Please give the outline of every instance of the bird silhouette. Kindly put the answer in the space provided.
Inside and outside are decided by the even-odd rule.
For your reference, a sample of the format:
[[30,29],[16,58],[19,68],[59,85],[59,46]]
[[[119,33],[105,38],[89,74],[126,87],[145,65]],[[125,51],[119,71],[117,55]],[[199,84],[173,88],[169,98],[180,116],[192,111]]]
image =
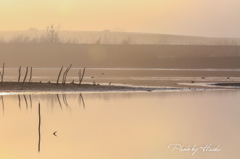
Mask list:
[[57,131],[56,131],[52,134],[55,136],[58,136],[56,135]]

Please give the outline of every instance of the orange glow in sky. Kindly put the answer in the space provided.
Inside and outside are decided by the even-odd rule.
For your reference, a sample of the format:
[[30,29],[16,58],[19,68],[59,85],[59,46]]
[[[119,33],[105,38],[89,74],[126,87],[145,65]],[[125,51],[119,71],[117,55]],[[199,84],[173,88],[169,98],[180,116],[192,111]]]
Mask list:
[[239,8],[240,4],[240,0],[210,0],[206,1],[200,0],[125,0],[118,1],[110,0],[91,0],[89,1],[83,0],[5,0],[0,0],[0,21],[1,19],[0,31],[13,30],[25,30],[31,27],[42,29],[51,24],[61,24],[63,30],[79,30],[96,31],[108,29],[114,31],[143,32],[189,35],[212,36],[240,37],[240,12]]

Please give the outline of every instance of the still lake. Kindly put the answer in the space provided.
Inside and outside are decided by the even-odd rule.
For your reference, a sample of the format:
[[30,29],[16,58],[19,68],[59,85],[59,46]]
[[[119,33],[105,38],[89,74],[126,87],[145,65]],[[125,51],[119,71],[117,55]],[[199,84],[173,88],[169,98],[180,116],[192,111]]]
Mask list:
[[[240,139],[240,90],[216,90],[212,91],[178,92],[124,93],[99,93],[67,94],[55,94],[11,95],[2,96],[0,103],[0,159],[30,159],[37,158],[44,159],[48,158],[65,159],[132,159],[158,159],[162,158],[169,159],[224,159],[228,158],[235,159],[240,159],[239,147]],[[180,152],[179,150],[172,151],[173,147],[167,148],[172,144],[177,144],[187,146],[194,146],[199,149],[194,155],[189,151]],[[219,146],[220,152],[215,152],[204,151],[200,148],[210,144],[213,148]],[[40,110],[38,104],[40,101]]]

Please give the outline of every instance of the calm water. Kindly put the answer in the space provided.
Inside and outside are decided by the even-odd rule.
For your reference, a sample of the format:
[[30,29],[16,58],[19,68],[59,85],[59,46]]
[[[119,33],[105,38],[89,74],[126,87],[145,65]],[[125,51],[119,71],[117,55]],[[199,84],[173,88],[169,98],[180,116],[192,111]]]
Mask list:
[[[81,158],[86,159],[158,159],[162,158],[169,159],[224,159],[228,158],[235,159],[240,159],[239,147],[240,139],[240,91],[237,90],[233,91],[215,91],[193,92],[126,93],[97,93],[57,95],[20,95],[20,103],[18,96],[14,95],[3,96],[0,101],[0,159],[29,159],[38,158],[77,159]],[[221,152],[203,152],[199,149],[192,157],[192,152],[180,152],[167,147],[172,144],[195,145],[199,148],[211,143],[212,147],[220,146]],[[39,115],[41,118],[41,123],[39,123]],[[40,101],[40,111],[38,106]]]

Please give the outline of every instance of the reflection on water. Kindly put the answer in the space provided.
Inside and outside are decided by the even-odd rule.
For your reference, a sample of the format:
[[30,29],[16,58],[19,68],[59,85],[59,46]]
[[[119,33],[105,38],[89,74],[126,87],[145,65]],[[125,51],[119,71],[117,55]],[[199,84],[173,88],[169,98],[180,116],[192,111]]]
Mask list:
[[[196,158],[203,159],[215,159],[236,158],[240,157],[238,146],[240,139],[240,118],[239,111],[240,91],[235,90],[233,91],[180,92],[132,93],[108,93],[70,94],[40,95],[17,95],[1,96],[2,110],[5,113],[0,113],[0,158],[6,159],[25,158],[23,159],[42,158],[54,158],[63,159],[67,158],[104,159],[157,159],[161,158],[176,159]],[[171,144],[175,144],[204,146],[208,144],[215,146],[220,145],[221,152],[202,152],[199,150],[194,156],[189,152],[172,151],[167,147]]]
[[2,95],[1,97],[2,103],[2,107],[3,113],[4,115],[4,100]]
[[41,119],[40,106],[40,102],[38,106],[39,120],[38,132],[39,136],[38,147],[38,152],[40,152],[40,148],[41,136]]

